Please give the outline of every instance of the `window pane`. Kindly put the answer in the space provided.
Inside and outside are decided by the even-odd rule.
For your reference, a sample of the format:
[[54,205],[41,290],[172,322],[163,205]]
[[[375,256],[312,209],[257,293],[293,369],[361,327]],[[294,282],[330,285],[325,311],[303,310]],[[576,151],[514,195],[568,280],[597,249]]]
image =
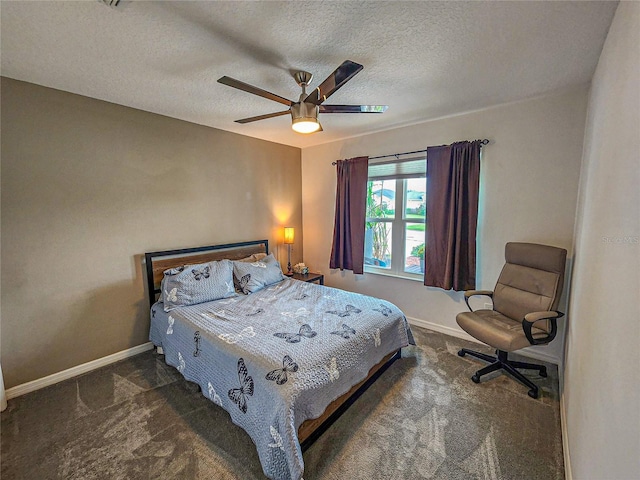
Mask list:
[[417,221],[424,221],[426,208],[426,178],[414,178],[405,180],[406,196],[404,200],[404,210],[406,219]]
[[366,224],[365,237],[365,264],[390,269],[391,265],[392,237],[392,225],[388,222],[377,222],[373,221]]
[[371,219],[382,218],[394,218],[395,210],[395,200],[396,196],[395,185],[395,180],[371,180],[368,182],[367,195],[367,218]]
[[425,223],[406,223],[405,238],[405,256],[404,271],[410,273],[422,273],[424,270],[424,257],[425,235]]

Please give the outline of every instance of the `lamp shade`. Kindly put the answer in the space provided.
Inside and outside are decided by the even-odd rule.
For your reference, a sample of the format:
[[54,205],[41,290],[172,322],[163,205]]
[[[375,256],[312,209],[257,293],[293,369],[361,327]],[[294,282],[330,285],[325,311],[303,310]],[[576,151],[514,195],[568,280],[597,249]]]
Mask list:
[[294,227],[285,227],[284,230],[284,244],[293,244],[294,242]]

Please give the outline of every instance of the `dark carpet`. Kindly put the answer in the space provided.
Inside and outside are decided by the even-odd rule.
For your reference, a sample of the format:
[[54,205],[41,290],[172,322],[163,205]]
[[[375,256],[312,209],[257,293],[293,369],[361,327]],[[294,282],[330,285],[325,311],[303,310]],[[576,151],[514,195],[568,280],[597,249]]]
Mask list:
[[[556,366],[548,365],[549,376],[543,379],[534,374],[527,374],[540,388],[540,399],[534,400],[527,396],[527,389],[506,375],[492,374],[477,385],[469,377],[485,363],[468,357],[460,358],[456,353],[462,346],[491,353],[489,348],[412,326],[418,346],[403,348],[403,358],[394,363],[305,454],[305,479],[383,479],[564,479]],[[227,413],[206,398],[158,355],[151,351],[12,400],[1,418],[1,479],[191,479],[244,480],[265,479],[251,438],[231,422]]]

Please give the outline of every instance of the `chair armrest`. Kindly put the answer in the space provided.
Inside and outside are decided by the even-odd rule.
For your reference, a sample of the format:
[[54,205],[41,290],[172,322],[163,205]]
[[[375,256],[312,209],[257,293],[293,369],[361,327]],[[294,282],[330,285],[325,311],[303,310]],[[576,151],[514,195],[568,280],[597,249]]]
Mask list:
[[[564,316],[564,313],[557,311],[541,311],[537,312],[533,312],[526,314],[522,322],[524,332],[531,345],[547,344],[555,338],[557,331],[557,324],[556,319]],[[547,336],[535,339],[532,333],[532,327],[537,321],[549,320],[551,324],[551,330],[547,335]]]
[[472,313],[473,311],[470,306],[468,300],[471,296],[480,295],[490,296],[492,299],[493,291],[485,290],[469,290],[464,292],[464,299],[467,306]]

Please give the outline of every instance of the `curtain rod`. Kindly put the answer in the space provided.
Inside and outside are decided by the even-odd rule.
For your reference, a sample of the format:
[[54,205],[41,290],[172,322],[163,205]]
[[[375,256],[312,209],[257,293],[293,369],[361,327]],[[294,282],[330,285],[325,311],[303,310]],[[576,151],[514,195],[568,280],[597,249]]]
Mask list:
[[[391,157],[397,157],[405,155],[413,154],[418,153],[424,153],[428,150],[424,149],[426,150],[419,150],[415,151],[407,152],[392,154],[377,156],[373,157],[369,157],[370,161],[372,159],[377,159]],[[484,139],[480,140],[476,140],[480,142],[481,146],[483,145],[487,145],[490,141],[487,139]],[[332,162],[332,165],[337,165],[337,162]]]

